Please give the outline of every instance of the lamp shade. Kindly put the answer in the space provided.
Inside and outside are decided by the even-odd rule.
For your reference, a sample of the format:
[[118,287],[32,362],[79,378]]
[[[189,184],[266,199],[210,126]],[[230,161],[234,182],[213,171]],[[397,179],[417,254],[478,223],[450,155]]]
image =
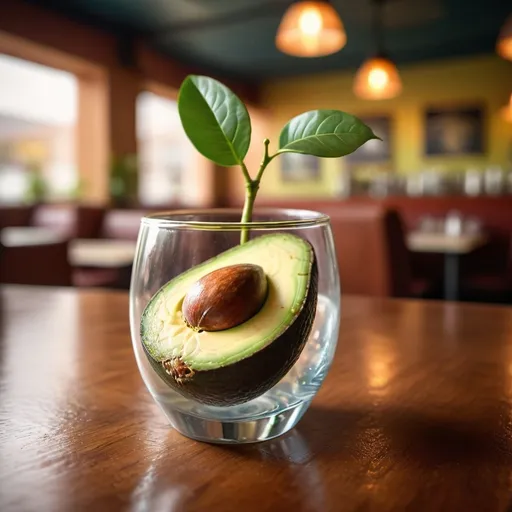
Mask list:
[[505,22],[500,32],[496,45],[496,53],[503,58],[508,60],[512,60],[512,15],[510,15]]
[[357,72],[354,82],[354,93],[359,97],[363,99],[372,100],[388,99],[396,96],[402,91],[402,83],[397,69],[394,63],[386,57],[379,56],[371,58],[363,63]]
[[316,57],[328,55],[337,52],[345,46],[347,39],[343,24],[335,9],[328,3],[324,1],[299,1],[291,5],[285,13],[281,21],[276,37],[276,47],[284,53],[299,57]]
[[501,109],[501,115],[504,120],[509,123],[512,123],[512,95],[511,93],[509,103]]

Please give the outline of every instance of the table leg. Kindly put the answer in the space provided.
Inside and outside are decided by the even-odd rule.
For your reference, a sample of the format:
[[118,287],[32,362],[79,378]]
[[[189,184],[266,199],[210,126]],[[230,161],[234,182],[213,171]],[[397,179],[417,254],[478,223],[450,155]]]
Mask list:
[[445,300],[455,301],[458,300],[459,294],[459,254],[447,253],[446,252],[444,260],[444,294]]

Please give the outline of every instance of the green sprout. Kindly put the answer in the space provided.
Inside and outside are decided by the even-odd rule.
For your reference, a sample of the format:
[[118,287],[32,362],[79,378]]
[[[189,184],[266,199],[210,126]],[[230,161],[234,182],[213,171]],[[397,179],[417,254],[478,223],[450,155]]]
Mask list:
[[[337,110],[314,110],[303,113],[293,118],[285,125],[280,134],[278,150],[273,154],[269,154],[269,138],[263,141],[264,148],[261,163],[254,178],[252,177],[244,161],[251,142],[251,121],[246,106],[228,87],[213,78],[203,76],[191,75],[182,82],[178,98],[178,110],[184,130],[191,142],[202,155],[220,166],[240,166],[245,180],[245,201],[241,221],[242,225],[251,223],[254,204],[265,169],[272,160],[283,153],[291,152],[325,158],[339,158],[353,152],[369,140],[378,138],[367,125],[353,115]],[[240,244],[247,242],[249,237],[249,230],[247,226],[242,226]]]

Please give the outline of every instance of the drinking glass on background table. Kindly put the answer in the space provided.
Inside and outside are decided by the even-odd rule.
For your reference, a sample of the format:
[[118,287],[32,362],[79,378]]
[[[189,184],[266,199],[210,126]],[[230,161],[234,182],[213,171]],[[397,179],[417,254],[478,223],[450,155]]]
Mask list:
[[418,222],[418,227],[421,232],[430,233],[432,233],[436,231],[436,220],[433,216],[427,215],[422,217],[421,216],[419,223]]
[[464,193],[469,196],[477,196],[481,194],[483,189],[483,173],[479,170],[474,168],[470,168],[465,172],[464,177]]
[[486,194],[493,195],[498,195],[503,193],[505,189],[505,176],[501,167],[499,166],[490,166],[485,170],[484,175],[484,181]]
[[453,236],[460,236],[463,231],[464,220],[462,215],[459,211],[453,210],[447,213],[445,221],[445,228],[444,230],[446,235]]
[[442,218],[430,215],[426,215],[421,218],[419,222],[419,227],[418,225],[420,231],[426,233],[442,233],[444,230],[444,219]]
[[482,224],[481,220],[476,217],[469,217],[464,220],[463,230],[465,234],[472,235],[477,235],[481,234],[482,230]]

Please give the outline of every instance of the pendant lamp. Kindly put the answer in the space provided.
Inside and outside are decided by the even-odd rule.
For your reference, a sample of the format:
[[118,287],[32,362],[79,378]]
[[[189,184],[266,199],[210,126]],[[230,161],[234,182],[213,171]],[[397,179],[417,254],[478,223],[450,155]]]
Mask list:
[[512,123],[512,95],[511,93],[509,103],[504,107],[502,107],[501,111],[501,115],[504,120],[509,123]]
[[363,99],[374,100],[389,99],[398,95],[402,89],[402,85],[398,70],[396,66],[391,59],[387,57],[383,51],[382,34],[382,13],[381,11],[383,0],[374,0],[373,13],[373,28],[374,38],[377,50],[375,55],[364,62],[357,72],[355,78],[353,88],[355,95]]
[[496,50],[499,56],[503,58],[508,60],[512,60],[512,14],[508,16],[508,17],[501,29],[496,45]]
[[282,52],[297,57],[316,57],[325,56],[337,52],[345,46],[347,39],[343,24],[335,9],[327,0],[307,1],[301,0],[293,3],[284,14],[277,32],[275,43],[277,48]]

